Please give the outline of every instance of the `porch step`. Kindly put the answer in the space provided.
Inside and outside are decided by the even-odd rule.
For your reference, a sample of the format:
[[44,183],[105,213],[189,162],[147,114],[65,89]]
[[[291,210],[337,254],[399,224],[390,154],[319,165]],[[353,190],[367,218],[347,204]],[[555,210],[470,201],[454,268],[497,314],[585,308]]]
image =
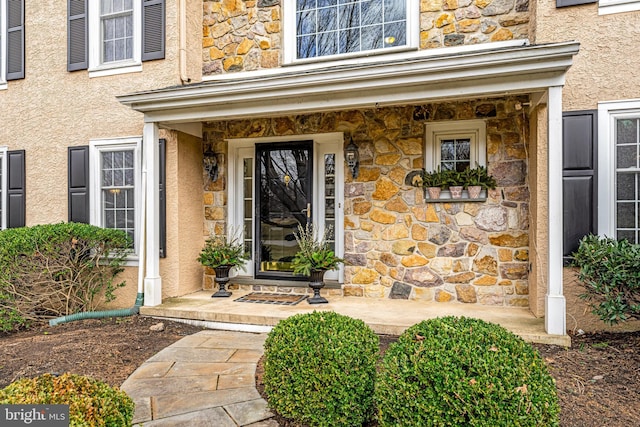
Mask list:
[[296,314],[317,311],[333,311],[363,320],[378,334],[399,335],[410,326],[426,319],[451,315],[473,317],[501,325],[529,342],[567,346],[572,345],[569,335],[550,335],[545,332],[543,318],[536,318],[527,308],[518,308],[469,305],[458,303],[439,303],[408,300],[382,299],[325,295],[330,303],[312,305],[304,301],[292,306],[236,302],[235,300],[250,292],[237,290],[228,298],[211,298],[212,291],[202,291],[181,297],[166,299],[161,305],[153,307],[141,307],[140,311],[143,315],[176,319],[187,319],[215,323],[219,329],[226,329],[225,324],[236,325],[227,328],[239,330],[241,325],[250,325],[264,327],[272,327],[281,320]]

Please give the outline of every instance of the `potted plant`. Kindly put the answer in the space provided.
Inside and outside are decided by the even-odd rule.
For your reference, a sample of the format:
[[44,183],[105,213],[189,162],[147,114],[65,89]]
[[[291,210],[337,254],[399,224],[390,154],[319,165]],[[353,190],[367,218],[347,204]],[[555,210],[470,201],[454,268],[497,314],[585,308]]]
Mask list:
[[457,199],[461,198],[463,189],[463,181],[462,174],[455,170],[445,170],[440,173],[443,175],[443,180],[448,186],[452,199]]
[[292,259],[293,274],[309,276],[310,280],[309,287],[314,291],[314,295],[307,300],[311,304],[328,303],[326,299],[320,296],[320,290],[324,285],[323,278],[326,271],[337,269],[339,264],[344,262],[344,260],[336,256],[334,251],[330,246],[328,240],[331,234],[331,228],[326,228],[319,239],[316,228],[306,223],[305,228],[298,224],[298,231],[294,234],[300,249]]
[[430,199],[439,199],[440,197],[441,190],[447,187],[448,183],[446,175],[446,171],[440,171],[439,169],[436,171],[432,171],[428,172],[425,170],[423,170],[422,183],[423,187],[427,189]]
[[471,199],[477,199],[482,189],[496,189],[497,183],[494,177],[488,174],[488,171],[486,167],[477,165],[474,169],[467,168],[463,173],[464,183],[465,186]]
[[200,254],[198,260],[203,266],[211,268],[215,271],[215,282],[219,286],[219,290],[212,295],[212,297],[229,297],[232,293],[227,291],[225,287],[229,280],[229,272],[231,268],[238,267],[244,268],[243,264],[248,259],[248,255],[245,251],[244,245],[235,234],[231,234],[229,238],[211,233],[209,238],[206,240],[205,245]]

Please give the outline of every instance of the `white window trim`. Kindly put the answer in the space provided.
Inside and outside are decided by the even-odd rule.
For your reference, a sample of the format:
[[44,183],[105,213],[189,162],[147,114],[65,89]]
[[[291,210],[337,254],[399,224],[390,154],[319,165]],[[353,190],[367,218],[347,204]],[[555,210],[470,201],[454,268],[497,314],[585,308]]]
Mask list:
[[640,10],[640,1],[636,0],[599,0],[598,9],[598,14],[602,15],[620,13]]
[[7,89],[6,72],[6,58],[7,22],[7,9],[6,5],[8,0],[0,0],[0,90],[4,90]]
[[616,218],[615,194],[616,186],[615,152],[616,120],[627,118],[640,118],[640,99],[635,100],[603,102],[598,104],[598,231],[599,235],[615,238]]
[[[344,253],[344,239],[339,236],[344,236],[344,149],[344,134],[340,132],[319,134],[310,134],[276,137],[228,139],[228,170],[230,178],[228,184],[228,194],[238,195],[243,191],[241,187],[243,171],[238,164],[239,159],[246,158],[247,149],[252,149],[255,168],[255,143],[282,142],[293,142],[303,140],[313,140],[315,171],[324,170],[324,154],[331,152],[336,154],[335,189],[335,212],[336,224],[334,232],[335,236],[335,251],[337,256],[342,257]],[[242,230],[244,222],[243,213],[243,197],[229,197],[228,212],[228,230]],[[318,222],[318,226],[324,228],[324,204],[318,203],[320,194],[324,194],[324,181],[317,180],[314,175],[313,190],[314,194],[313,217],[323,219]],[[344,267],[342,264],[337,271],[328,271],[325,277],[329,280],[336,280],[340,283],[344,283]],[[254,277],[253,264],[254,247],[252,249],[252,258],[246,265],[246,271],[236,271],[235,275]],[[253,243],[255,247],[256,237],[254,232]],[[255,194],[255,184],[252,190]],[[239,238],[243,240],[243,234]]]
[[0,225],[0,229],[4,230],[7,226],[7,160],[7,146],[0,146],[0,167],[2,172],[2,176],[0,180],[0,188],[2,189],[0,202],[1,206]]
[[296,64],[314,62],[320,62],[333,61],[339,59],[343,59],[376,55],[380,55],[418,49],[419,45],[420,21],[420,4],[419,0],[407,0],[407,26],[406,31],[407,45],[394,48],[388,48],[366,51],[344,54],[333,55],[310,58],[296,58],[296,4],[295,0],[282,1],[282,9],[284,29],[283,46],[284,50],[283,55],[283,64]]
[[469,137],[472,139],[471,150],[471,162],[470,167],[475,168],[476,164],[480,166],[486,166],[486,124],[484,120],[462,120],[460,121],[435,122],[425,123],[425,153],[424,166],[427,171],[432,171],[437,170],[440,164],[440,152],[438,142],[441,138],[448,137],[446,138],[456,137],[460,138]]
[[88,23],[89,31],[88,35],[89,51],[89,78],[143,71],[142,70],[142,0],[133,0],[133,58],[129,60],[117,61],[106,63],[102,63],[102,37],[100,17],[100,1],[92,1],[88,2]]
[[96,226],[103,227],[102,219],[101,176],[101,152],[108,151],[114,151],[133,148],[134,152],[135,180],[134,188],[135,208],[135,231],[134,252],[127,256],[125,265],[130,266],[138,266],[138,253],[139,249],[144,242],[140,241],[140,232],[142,223],[140,215],[141,211],[141,178],[142,162],[141,151],[142,137],[123,137],[125,138],[101,139],[90,140],[89,147],[90,181],[90,223]]

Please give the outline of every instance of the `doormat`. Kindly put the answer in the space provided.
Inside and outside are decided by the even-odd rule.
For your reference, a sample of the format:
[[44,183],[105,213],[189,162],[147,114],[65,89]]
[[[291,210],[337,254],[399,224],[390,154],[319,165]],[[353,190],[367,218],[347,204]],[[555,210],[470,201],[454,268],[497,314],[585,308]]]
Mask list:
[[278,305],[295,305],[307,298],[307,295],[290,294],[270,293],[254,292],[234,300],[238,302],[243,302]]

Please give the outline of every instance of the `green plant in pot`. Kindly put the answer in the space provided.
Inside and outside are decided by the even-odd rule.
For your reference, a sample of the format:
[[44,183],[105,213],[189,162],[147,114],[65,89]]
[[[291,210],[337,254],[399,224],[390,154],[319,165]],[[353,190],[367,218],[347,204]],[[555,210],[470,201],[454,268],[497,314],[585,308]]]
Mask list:
[[423,170],[422,179],[422,183],[423,187],[427,189],[430,199],[439,199],[440,197],[441,190],[445,188],[449,185],[446,171],[440,171],[439,169],[435,171],[429,171]]
[[467,168],[463,173],[463,177],[464,185],[467,189],[470,199],[478,198],[482,189],[488,190],[489,189],[494,189],[497,187],[497,183],[494,177],[489,174],[486,167],[477,165],[475,169]]
[[462,173],[454,169],[450,170],[446,169],[441,172],[442,176],[442,181],[448,186],[452,199],[457,199],[461,198],[463,189],[463,180]]
[[216,235],[212,232],[206,242],[197,260],[204,266],[215,270],[215,282],[219,286],[219,290],[212,295],[212,297],[229,297],[232,293],[225,288],[229,280],[229,272],[232,268],[237,267],[243,268],[244,262],[249,259],[242,242],[237,233],[231,233],[229,237],[221,235]]
[[337,269],[340,263],[345,261],[341,258],[337,257],[329,242],[332,234],[331,227],[325,229],[320,237],[315,226],[308,224],[304,226],[298,224],[298,231],[294,234],[300,249],[292,259],[293,274],[309,276],[310,280],[309,286],[314,291],[314,295],[308,299],[309,304],[327,303],[328,301],[320,295],[320,290],[324,285],[323,278],[326,271]]

